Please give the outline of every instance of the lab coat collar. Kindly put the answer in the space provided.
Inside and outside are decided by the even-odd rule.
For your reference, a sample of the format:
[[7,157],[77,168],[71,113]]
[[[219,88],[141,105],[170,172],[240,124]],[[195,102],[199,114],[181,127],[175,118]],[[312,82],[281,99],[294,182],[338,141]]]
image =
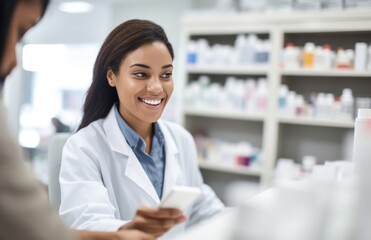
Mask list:
[[[102,124],[105,131],[111,150],[127,157],[125,172],[125,176],[129,178],[141,188],[153,199],[156,204],[161,203],[155,189],[136,156],[128,144],[120,129],[115,116],[113,107]],[[163,121],[158,121],[165,140],[165,150],[166,154],[164,183],[163,190],[163,196],[165,196],[176,183],[181,173],[179,165],[179,151],[171,134]]]
[[164,181],[163,192],[162,196],[165,197],[171,189],[173,186],[177,184],[177,181],[181,175],[181,170],[179,164],[179,151],[176,144],[174,139],[164,121],[159,120],[159,125],[164,136],[165,142],[166,161],[165,164],[165,172]]

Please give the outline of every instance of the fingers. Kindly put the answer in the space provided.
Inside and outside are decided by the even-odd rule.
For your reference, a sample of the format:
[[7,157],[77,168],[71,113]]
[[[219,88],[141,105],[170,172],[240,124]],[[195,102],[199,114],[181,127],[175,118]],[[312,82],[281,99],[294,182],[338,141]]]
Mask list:
[[183,216],[183,214],[181,210],[173,208],[151,208],[144,206],[142,206],[137,209],[137,215],[140,216],[152,218],[163,219],[173,218],[177,218],[181,216]]
[[136,230],[120,230],[119,233],[119,239],[122,240],[133,240],[131,239],[140,240],[154,240],[156,239],[155,236]]
[[183,222],[187,219],[179,209],[161,208],[151,208],[143,206],[138,208],[134,219],[130,222],[124,225],[121,229],[135,229],[140,230],[146,233],[148,233],[155,237],[161,236],[168,231],[177,224]]
[[135,225],[141,229],[146,228],[146,229],[157,230],[167,230],[177,224],[185,221],[185,217],[184,216],[180,216],[176,218],[165,218],[161,219],[157,218],[152,218],[140,216],[136,216],[134,219]]

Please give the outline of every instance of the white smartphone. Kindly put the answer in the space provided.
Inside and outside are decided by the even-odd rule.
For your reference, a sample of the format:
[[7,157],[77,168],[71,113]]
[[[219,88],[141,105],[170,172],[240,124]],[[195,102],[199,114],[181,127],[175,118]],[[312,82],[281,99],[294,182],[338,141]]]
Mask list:
[[181,186],[174,186],[170,191],[162,200],[159,206],[161,208],[177,208],[181,210],[184,210],[192,205],[201,194],[201,190],[200,189],[195,187]]

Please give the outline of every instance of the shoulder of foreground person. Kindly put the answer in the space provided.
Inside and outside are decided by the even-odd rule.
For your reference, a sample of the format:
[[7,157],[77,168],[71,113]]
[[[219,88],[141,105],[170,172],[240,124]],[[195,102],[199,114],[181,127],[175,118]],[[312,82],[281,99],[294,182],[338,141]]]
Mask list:
[[62,221],[49,203],[47,194],[26,165],[19,148],[9,133],[4,107],[0,100],[0,197],[0,230],[0,239],[6,239],[19,240],[23,239],[34,240],[66,240],[75,239],[72,233]]

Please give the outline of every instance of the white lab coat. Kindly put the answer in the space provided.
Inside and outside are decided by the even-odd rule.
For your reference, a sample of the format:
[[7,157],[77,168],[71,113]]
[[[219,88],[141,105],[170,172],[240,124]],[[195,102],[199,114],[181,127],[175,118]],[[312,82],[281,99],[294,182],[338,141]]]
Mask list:
[[[114,231],[133,218],[138,207],[142,205],[154,207],[159,206],[160,200],[152,184],[134,153],[128,144],[119,128],[113,108],[106,118],[95,121],[69,138],[63,150],[60,174],[61,196],[60,214],[67,224],[73,228],[91,230]],[[167,233],[163,239],[173,236],[184,231],[185,228],[211,216],[221,211],[224,207],[211,188],[204,184],[197,163],[197,155],[194,141],[191,135],[183,128],[176,124],[160,120],[159,125],[164,135],[166,156],[163,193],[164,197],[174,185],[194,186],[202,189],[203,195],[191,208],[184,211],[188,218],[187,222],[176,226]]]

